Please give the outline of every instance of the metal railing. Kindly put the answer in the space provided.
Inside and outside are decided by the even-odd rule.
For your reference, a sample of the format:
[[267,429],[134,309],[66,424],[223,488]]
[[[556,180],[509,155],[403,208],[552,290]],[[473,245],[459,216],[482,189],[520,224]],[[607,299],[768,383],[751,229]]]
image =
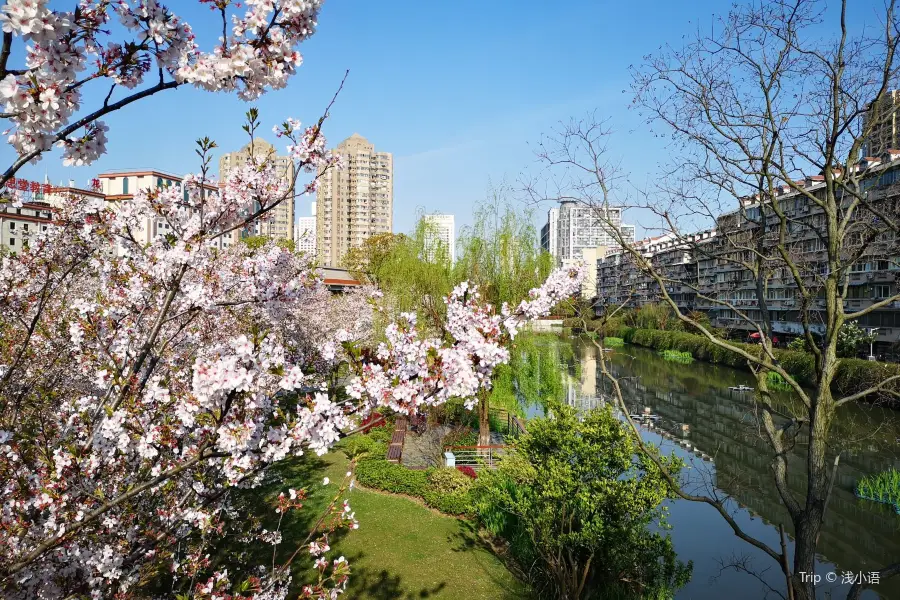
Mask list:
[[484,468],[492,469],[496,468],[507,452],[510,446],[505,445],[478,445],[476,446],[453,446],[445,448],[445,466],[452,467],[470,467],[477,471]]
[[515,439],[526,432],[524,420],[512,414],[507,413],[507,435]]

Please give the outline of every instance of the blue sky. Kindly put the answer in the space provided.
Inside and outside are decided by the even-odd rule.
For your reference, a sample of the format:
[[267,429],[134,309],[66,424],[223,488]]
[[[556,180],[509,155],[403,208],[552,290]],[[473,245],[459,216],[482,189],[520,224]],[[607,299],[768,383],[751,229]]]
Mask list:
[[[614,134],[611,151],[622,158],[623,167],[638,181],[644,180],[667,155],[662,143],[630,108],[628,67],[666,42],[674,43],[699,23],[709,25],[713,12],[728,9],[726,0],[613,2],[606,0],[572,0],[554,3],[520,0],[405,1],[327,0],[321,14],[318,33],[301,48],[306,62],[286,90],[270,93],[254,104],[261,110],[265,134],[272,142],[271,127],[288,115],[310,123],[318,117],[348,68],[351,73],[324,130],[332,146],[356,131],[370,140],[378,149],[394,153],[395,183],[394,230],[407,231],[412,227],[416,208],[454,214],[458,226],[471,222],[474,203],[486,198],[489,181],[515,183],[522,173],[537,169],[532,145],[557,122],[592,111],[610,118]],[[47,172],[53,183],[70,179],[83,186],[94,174],[111,169],[153,168],[181,174],[198,169],[192,141],[207,134],[226,152],[247,143],[239,124],[248,105],[231,96],[180,88],[137,103],[107,118],[111,128],[109,153],[91,167],[65,168],[54,154],[20,174],[41,181]],[[191,23],[208,49],[217,28],[208,9],[184,0],[168,4]],[[311,198],[298,201],[297,215],[309,215]],[[97,88],[84,104],[106,92]],[[642,226],[640,214],[625,218]]]

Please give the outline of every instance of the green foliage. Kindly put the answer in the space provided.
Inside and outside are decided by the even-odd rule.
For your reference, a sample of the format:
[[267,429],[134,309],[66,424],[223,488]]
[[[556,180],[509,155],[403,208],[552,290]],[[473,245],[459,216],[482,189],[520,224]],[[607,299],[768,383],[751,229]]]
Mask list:
[[402,234],[382,233],[368,237],[360,246],[351,248],[342,259],[342,266],[347,269],[353,276],[362,281],[368,281],[379,286],[383,284],[382,275],[385,270],[385,263],[390,260],[394,253],[407,242],[407,238]]
[[492,380],[492,385],[488,402],[490,407],[495,408],[502,408],[514,414],[520,414],[522,410],[517,398],[515,376],[513,367],[509,364],[505,364],[497,367]]
[[[678,561],[670,538],[658,530],[666,527],[662,502],[672,494],[664,476],[647,456],[637,451],[634,440],[608,407],[583,414],[581,420],[572,408],[552,402],[552,418],[532,420],[513,453],[494,471],[482,471],[473,489],[478,517],[492,533],[505,537],[520,564],[534,564],[532,583],[543,597],[578,599],[596,598],[616,592],[632,598],[661,595],[666,598],[688,581],[692,567]],[[657,456],[666,469],[676,476],[682,465],[676,458]]]
[[861,328],[855,321],[843,323],[838,333],[837,348],[838,356],[848,358],[855,358],[859,351],[860,347],[874,340],[874,336]]
[[603,346],[611,348],[614,347],[622,347],[625,343],[623,338],[610,336],[603,339]]
[[[355,475],[358,482],[366,488],[421,498],[428,506],[446,514],[458,516],[473,514],[473,505],[471,496],[472,480],[464,474],[454,469],[441,468],[437,469],[413,470],[386,460],[385,455],[387,443],[379,439],[388,428],[375,428],[368,434],[357,434],[341,442],[341,448],[348,457],[357,460]],[[468,428],[458,430],[472,437],[472,444],[477,443],[477,434]],[[468,444],[449,444],[453,445],[470,445]]]
[[519,416],[524,416],[525,407],[538,405],[542,406],[547,399],[563,400],[565,393],[565,387],[561,371],[557,365],[562,362],[575,363],[571,347],[553,343],[552,336],[541,334],[526,334],[517,337],[511,352],[509,364],[502,366],[496,370],[489,402],[492,408],[501,408]]
[[479,284],[480,294],[496,306],[500,306],[504,301],[514,306],[526,297],[529,290],[541,285],[554,266],[552,257],[537,246],[538,232],[533,224],[532,212],[515,206],[506,200],[504,190],[492,190],[492,198],[476,207],[474,226],[462,230],[457,242],[457,261],[453,269],[453,277],[456,282],[466,280]]
[[[854,321],[844,323],[838,333],[837,348],[837,353],[839,357],[846,358],[856,358],[862,346],[869,344],[874,340],[875,336],[862,328]],[[798,351],[808,352],[810,350],[808,342],[805,337],[799,337],[788,343],[788,349]],[[821,340],[817,338],[817,344],[821,345]]]
[[[376,439],[373,435],[356,434],[349,437],[342,441],[340,447],[347,457],[352,460],[360,458],[364,456],[383,456],[387,450],[387,442]],[[388,428],[379,428],[383,430]]]
[[623,315],[623,320],[628,325],[640,329],[679,330],[684,329],[681,321],[677,319],[674,312],[668,304],[660,303],[649,303],[641,306],[637,309],[628,311]]
[[393,421],[384,426],[372,428],[365,436],[375,441],[388,445],[393,435]]
[[790,391],[793,389],[789,383],[778,373],[771,371],[769,371],[766,376],[767,384],[770,389],[784,391]]
[[367,487],[394,493],[422,497],[429,488],[428,479],[428,471],[410,470],[400,465],[389,462],[382,457],[373,459],[362,460],[358,464],[356,470],[356,477],[360,484]]
[[477,445],[478,437],[478,433],[470,427],[465,426],[455,428],[445,435],[441,443],[442,448],[453,446],[466,446]]
[[690,352],[668,349],[661,352],[664,359],[670,361],[684,363],[688,363],[693,362],[694,358]]
[[893,468],[882,472],[864,477],[857,484],[856,493],[861,498],[893,505],[897,513],[900,514],[900,472]]
[[473,485],[473,480],[456,469],[442,468],[431,471],[428,476],[429,488],[425,493],[423,498],[428,505],[446,514],[459,515],[471,514],[473,511],[470,491]]
[[472,479],[462,473],[454,468],[438,468],[429,473],[428,481],[432,489],[436,492],[451,494],[466,492],[472,487]]
[[803,337],[797,337],[788,344],[787,347],[790,350],[805,352],[809,351],[807,340]]
[[422,498],[428,506],[446,514],[458,516],[468,516],[473,514],[474,510],[472,504],[471,496],[468,491],[449,494],[443,494],[429,489]]
[[[264,247],[269,242],[273,241],[273,239],[269,237],[260,235],[255,235],[253,236],[244,237],[240,239],[245,245],[254,250]],[[292,252],[294,252],[296,248],[294,240],[282,238],[274,240],[277,246]]]

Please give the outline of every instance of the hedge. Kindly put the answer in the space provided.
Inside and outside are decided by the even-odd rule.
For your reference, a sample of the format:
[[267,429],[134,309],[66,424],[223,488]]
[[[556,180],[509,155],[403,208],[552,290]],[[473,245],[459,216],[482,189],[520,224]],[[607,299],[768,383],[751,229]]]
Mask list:
[[[473,514],[473,504],[469,489],[473,483],[470,478],[454,469],[430,468],[423,470],[413,470],[385,460],[381,453],[367,453],[359,455],[355,471],[356,480],[362,485],[368,488],[420,498],[430,507],[447,514],[457,516],[465,516]],[[345,448],[345,452],[353,452],[370,444],[366,442],[357,442],[350,447]],[[358,435],[359,439],[366,440],[369,435]],[[378,441],[372,440],[372,444],[381,445]]]
[[[736,353],[717,346],[706,337],[685,332],[639,329],[621,326],[616,333],[616,337],[620,337],[629,343],[659,350],[674,350],[690,352],[695,359],[718,364],[749,370],[746,359]],[[858,359],[841,359],[831,389],[836,395],[843,396],[863,391],[892,376],[900,376],[900,364],[875,362]],[[774,355],[783,368],[802,385],[809,387],[815,386],[816,378],[814,355],[805,352],[783,349],[775,349]],[[757,356],[761,350],[759,344],[729,343]],[[900,381],[896,381],[887,388],[900,394]],[[891,398],[886,394],[881,394],[881,398]]]
[[356,479],[364,486],[389,492],[419,497],[423,497],[429,489],[428,470],[411,470],[399,465],[380,458],[361,459],[356,466]]

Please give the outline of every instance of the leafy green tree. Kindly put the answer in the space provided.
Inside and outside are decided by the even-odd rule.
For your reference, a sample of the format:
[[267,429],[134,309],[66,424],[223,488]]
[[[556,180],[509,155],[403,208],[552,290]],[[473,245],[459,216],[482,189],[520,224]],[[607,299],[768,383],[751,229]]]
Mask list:
[[[514,205],[507,200],[503,188],[491,189],[491,198],[477,207],[473,226],[462,231],[457,244],[458,258],[453,270],[453,281],[467,280],[478,284],[480,294],[498,307],[505,302],[513,305],[527,296],[529,290],[539,286],[552,270],[554,265],[552,257],[538,247],[538,232],[534,226],[531,211]],[[490,444],[489,427],[489,394],[484,392],[479,402],[479,445]]]
[[455,283],[452,273],[452,265],[447,249],[436,245],[437,227],[420,215],[413,233],[402,237],[402,241],[394,246],[373,271],[377,277],[379,285],[386,296],[387,304],[392,313],[407,312],[417,312],[421,327],[431,327],[436,329],[446,313],[443,300],[451,291]]
[[[530,571],[533,584],[542,598],[582,600],[616,597],[669,597],[689,580],[693,564],[678,561],[669,536],[660,532],[667,527],[662,502],[671,496],[670,488],[654,462],[637,450],[634,441],[609,407],[593,410],[580,417],[571,407],[552,402],[552,417],[532,420],[512,455],[504,460],[496,471],[484,471],[473,490],[479,517],[490,531],[507,539],[519,563],[536,566]],[[657,456],[661,464],[674,473],[682,466],[676,458]]]
[[855,358],[859,351],[860,347],[874,340],[874,335],[870,334],[859,326],[854,320],[843,324],[839,331],[837,345],[837,350],[838,356],[845,358]]
[[344,257],[342,261],[342,266],[348,269],[353,276],[362,281],[367,281],[377,285],[381,284],[381,276],[385,272],[384,263],[390,259],[398,249],[404,246],[408,238],[403,234],[383,233],[374,235],[366,239],[361,246],[351,248]]
[[479,285],[480,293],[496,306],[505,302],[516,303],[525,298],[529,290],[539,286],[554,267],[552,257],[538,246],[539,234],[533,223],[533,214],[530,210],[515,206],[506,199],[504,189],[492,189],[490,200],[477,206],[474,225],[461,231],[457,244],[458,258],[453,271],[454,281],[473,281]]
[[[248,246],[250,248],[255,250],[263,247],[271,241],[271,238],[261,235],[255,235],[241,238],[241,242]],[[296,248],[295,241],[283,238],[275,240],[276,245],[291,252],[294,252]]]
[[[855,322],[845,322],[840,329],[838,335],[836,351],[838,357],[845,358],[856,358],[861,346],[868,344],[874,340],[875,336],[862,328]],[[789,349],[803,351],[810,351],[808,340],[802,337],[798,337],[788,345]],[[820,348],[822,342],[821,338],[814,338]]]

